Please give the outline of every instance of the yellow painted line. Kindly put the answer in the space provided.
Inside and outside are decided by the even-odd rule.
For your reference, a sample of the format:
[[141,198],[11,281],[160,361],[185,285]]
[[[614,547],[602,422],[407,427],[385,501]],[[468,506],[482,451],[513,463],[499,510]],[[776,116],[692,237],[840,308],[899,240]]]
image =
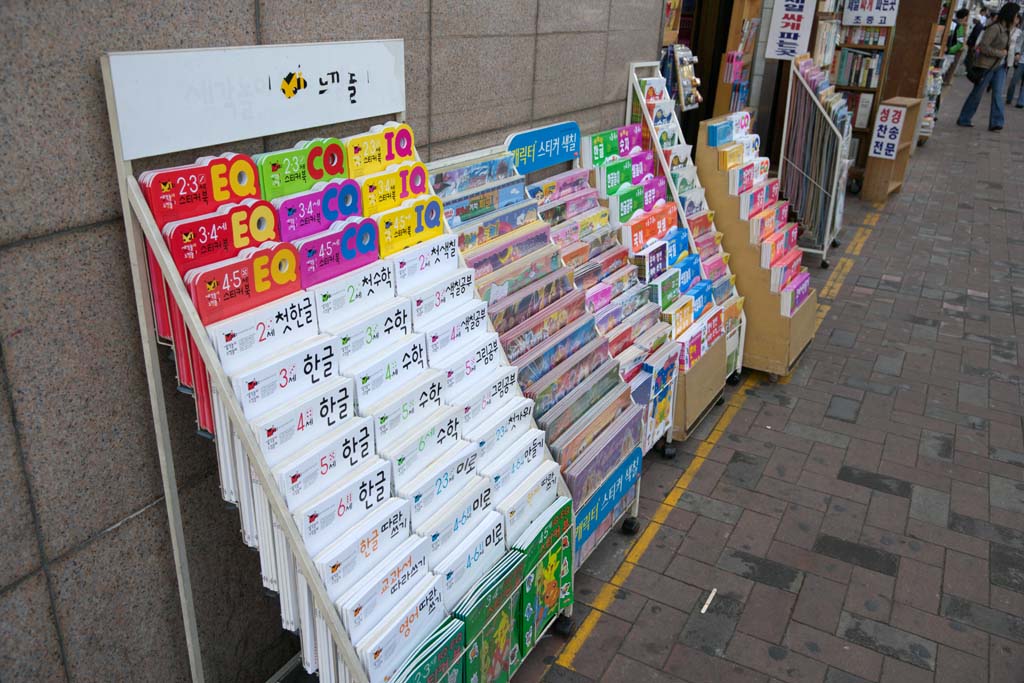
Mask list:
[[867,214],[864,220],[864,225],[873,227],[876,226],[880,218],[881,214],[876,212],[872,212]]
[[[647,526],[609,582],[603,586],[591,605],[592,609],[557,658],[556,663],[563,668],[574,670],[574,660],[596,626],[599,620],[615,599],[618,588],[624,585],[630,575],[653,541],[656,535],[706,460],[708,455],[739,411],[743,401],[731,401],[716,423],[709,437],[698,446],[694,459],[676,482],[673,488],[659,505]],[[745,400],[747,391],[756,383],[756,376],[752,373],[745,380],[735,395],[740,396]]]
[[[651,519],[609,582],[604,584],[592,604],[590,612],[557,657],[556,664],[573,671],[575,659],[593,632],[601,617],[615,600],[618,589],[623,587],[634,569],[645,554],[670,513],[674,509],[713,449],[746,401],[749,390],[755,385],[761,373],[751,372],[738,390],[728,398],[726,407],[708,438],[699,445],[693,460],[658,507]],[[854,260],[843,257],[839,261],[822,290],[821,297],[833,298],[838,294]],[[858,256],[872,231],[861,227],[845,252]],[[831,309],[829,304],[819,302],[816,314],[815,333]],[[872,212],[865,220],[865,225],[876,225],[881,215]],[[779,384],[789,384],[790,376],[779,378]],[[875,208],[880,208],[885,204],[878,204]]]

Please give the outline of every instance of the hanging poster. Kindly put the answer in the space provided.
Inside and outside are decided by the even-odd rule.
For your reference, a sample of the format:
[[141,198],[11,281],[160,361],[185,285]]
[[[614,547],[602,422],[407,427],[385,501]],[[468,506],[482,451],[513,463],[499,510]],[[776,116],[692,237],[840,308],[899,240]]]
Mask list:
[[899,6],[899,0],[843,0],[843,25],[852,26],[869,26],[890,27],[895,25]]
[[807,52],[812,26],[816,0],[779,0],[774,6],[768,30],[765,58],[790,61]]

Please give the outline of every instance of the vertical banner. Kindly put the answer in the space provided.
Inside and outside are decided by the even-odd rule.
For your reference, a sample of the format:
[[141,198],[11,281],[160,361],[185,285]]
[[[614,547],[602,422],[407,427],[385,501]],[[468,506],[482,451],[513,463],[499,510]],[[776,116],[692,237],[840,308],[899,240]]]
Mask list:
[[896,159],[899,143],[906,113],[906,109],[902,107],[881,104],[877,110],[869,156],[890,160]]
[[843,4],[844,8],[842,24],[849,26],[890,27],[895,26],[898,10],[899,0],[844,0]]
[[772,12],[771,20],[769,24],[765,58],[790,61],[807,52],[812,25],[816,0],[777,0]]

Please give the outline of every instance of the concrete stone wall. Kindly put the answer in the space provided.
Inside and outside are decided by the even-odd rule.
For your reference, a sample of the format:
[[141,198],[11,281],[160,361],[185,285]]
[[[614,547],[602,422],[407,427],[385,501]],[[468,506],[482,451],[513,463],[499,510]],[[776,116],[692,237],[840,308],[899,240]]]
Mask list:
[[[502,142],[509,132],[560,119],[577,119],[585,133],[621,123],[628,62],[657,58],[662,0],[443,0],[355,1],[261,0],[67,2],[11,0],[0,4],[4,92],[0,102],[0,135],[7,170],[0,175],[0,590],[0,680],[186,680],[189,672],[118,198],[99,63],[102,52],[378,38],[406,39],[407,115],[424,158],[435,159]],[[212,443],[195,436],[191,401],[170,388],[173,366],[165,358],[163,366],[204,663],[208,680],[263,680],[295,652],[298,643],[279,626],[276,598],[266,596],[259,584],[258,557],[240,543],[237,516],[220,502]],[[251,153],[292,145],[299,135],[240,142],[233,149]],[[177,156],[137,163],[138,170],[184,161]],[[352,133],[361,126],[331,129],[332,134]]]

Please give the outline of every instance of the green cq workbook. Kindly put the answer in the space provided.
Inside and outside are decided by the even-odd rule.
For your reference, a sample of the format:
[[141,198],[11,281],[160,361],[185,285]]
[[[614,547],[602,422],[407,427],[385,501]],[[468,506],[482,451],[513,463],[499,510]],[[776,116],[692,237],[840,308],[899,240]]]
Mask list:
[[513,665],[518,666],[520,652],[516,620],[517,604],[515,600],[516,591],[523,580],[524,556],[520,551],[514,550],[506,554],[453,609],[453,615],[465,621],[466,641],[466,651],[463,659],[464,683],[508,683]]
[[392,679],[392,683],[463,683],[463,655],[465,648],[465,632],[462,620],[447,618],[406,661]]
[[572,516],[572,499],[563,495],[549,506],[529,527],[511,547],[523,551],[525,562],[525,575],[520,603],[520,648],[524,655],[531,650],[547,626],[559,612],[571,605],[573,601],[572,572],[573,561],[571,536]]

